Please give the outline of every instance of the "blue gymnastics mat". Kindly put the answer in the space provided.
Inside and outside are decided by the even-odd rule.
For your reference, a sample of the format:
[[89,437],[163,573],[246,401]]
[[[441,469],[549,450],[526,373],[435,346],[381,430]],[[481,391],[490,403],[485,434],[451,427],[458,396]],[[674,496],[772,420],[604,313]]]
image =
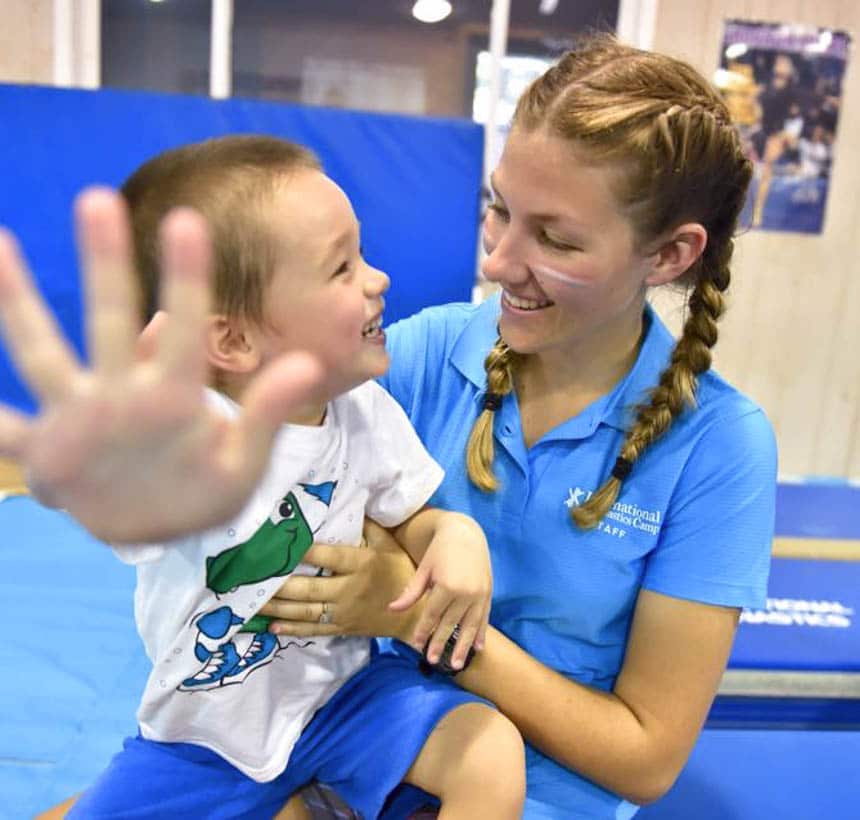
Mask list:
[[846,820],[860,817],[860,782],[856,770],[860,754],[860,733],[835,731],[706,730],[702,734],[685,769],[670,792],[657,803],[644,807],[636,816],[638,820]]
[[62,513],[44,509],[27,497],[13,497],[0,502],[0,517],[5,540],[0,555],[0,617],[7,626],[7,640],[0,643],[0,663],[6,672],[0,679],[0,818],[11,820],[27,819],[72,795],[91,782],[118,749],[122,738],[136,730],[135,711],[150,666],[134,627],[133,610],[134,571]]

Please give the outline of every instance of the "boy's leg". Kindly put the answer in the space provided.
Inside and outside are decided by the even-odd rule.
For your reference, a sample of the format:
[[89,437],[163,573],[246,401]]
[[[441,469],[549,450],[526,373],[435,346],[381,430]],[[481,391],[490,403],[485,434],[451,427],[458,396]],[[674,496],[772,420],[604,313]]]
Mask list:
[[525,797],[525,765],[523,741],[516,727],[502,714],[481,703],[469,703],[453,709],[439,722],[406,775],[405,781],[439,797],[442,805],[439,815],[440,820],[467,819],[481,817],[520,819]]
[[284,807],[280,809],[272,820],[312,820],[312,816],[300,794],[295,794]]

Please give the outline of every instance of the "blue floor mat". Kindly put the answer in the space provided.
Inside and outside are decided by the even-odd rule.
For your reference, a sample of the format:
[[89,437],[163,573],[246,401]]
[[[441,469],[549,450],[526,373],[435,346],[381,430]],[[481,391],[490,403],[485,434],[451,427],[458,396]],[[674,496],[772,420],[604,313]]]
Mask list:
[[134,571],[62,513],[44,509],[27,497],[14,497],[0,502],[0,526],[4,535],[0,558],[0,617],[7,626],[8,641],[0,643],[0,663],[7,673],[0,677],[0,816],[4,820],[28,819],[77,792],[92,781],[118,749],[122,737],[136,731],[135,711],[150,666],[134,627],[133,610]]

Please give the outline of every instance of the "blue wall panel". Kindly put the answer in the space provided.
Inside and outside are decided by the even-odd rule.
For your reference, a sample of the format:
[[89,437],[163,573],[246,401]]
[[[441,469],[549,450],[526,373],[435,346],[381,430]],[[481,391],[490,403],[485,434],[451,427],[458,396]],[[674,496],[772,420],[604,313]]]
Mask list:
[[[483,138],[482,128],[472,122],[362,113],[244,100],[215,101],[199,97],[115,91],[86,91],[0,85],[0,222],[20,237],[40,286],[76,347],[81,350],[81,311],[70,210],[75,194],[87,184],[100,183],[117,186],[144,160],[169,147],[224,134],[253,132],[279,135],[308,145],[319,154],[327,171],[351,197],[362,226],[366,257],[393,277],[386,313],[387,324],[427,305],[469,299],[474,278]],[[33,404],[0,348],[0,399],[26,409]]]

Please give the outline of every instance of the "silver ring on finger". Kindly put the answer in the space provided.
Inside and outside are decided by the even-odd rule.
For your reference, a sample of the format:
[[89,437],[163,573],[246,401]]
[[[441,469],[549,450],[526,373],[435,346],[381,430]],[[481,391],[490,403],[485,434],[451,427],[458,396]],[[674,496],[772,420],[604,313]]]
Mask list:
[[330,606],[327,602],[322,602],[322,609],[318,621],[321,624],[328,624],[332,623],[333,617]]

